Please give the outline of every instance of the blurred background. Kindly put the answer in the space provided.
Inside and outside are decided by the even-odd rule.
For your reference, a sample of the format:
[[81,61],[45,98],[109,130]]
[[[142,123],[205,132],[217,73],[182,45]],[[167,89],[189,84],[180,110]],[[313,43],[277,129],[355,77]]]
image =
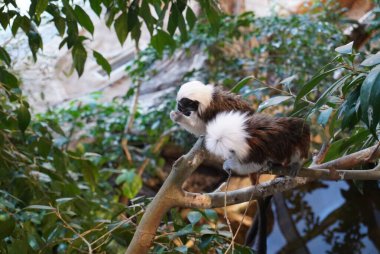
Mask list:
[[[380,10],[378,1],[362,0],[317,1],[283,0],[155,1],[45,1],[0,1],[1,20],[0,46],[1,118],[0,131],[0,253],[89,253],[83,237],[95,248],[94,253],[123,253],[131,238],[145,206],[157,192],[171,169],[173,162],[191,148],[196,139],[170,122],[169,112],[176,108],[175,95],[180,85],[193,79],[230,89],[235,88],[257,111],[278,116],[296,116],[305,118],[312,126],[312,147],[310,154],[315,155],[324,143],[330,145],[325,162],[376,144],[379,134],[380,106],[377,101],[380,89],[378,81],[368,81],[367,75],[376,75],[376,67],[379,62]],[[314,181],[308,185],[275,195],[268,216],[268,253],[380,253],[380,206],[378,181]],[[173,209],[161,225],[151,253],[225,253],[231,238],[221,209],[209,210]],[[219,158],[209,158],[185,183],[185,190],[196,192],[210,192],[227,179]],[[235,231],[242,222],[237,241],[242,244],[256,210],[256,202],[228,206],[228,216]],[[238,189],[252,184],[247,177],[233,175],[229,188]],[[378,165],[376,160],[358,168],[365,170]],[[251,249],[240,246],[237,253],[251,253]],[[123,27],[120,21],[124,14],[129,15]],[[372,118],[367,115],[369,107],[373,113]]]

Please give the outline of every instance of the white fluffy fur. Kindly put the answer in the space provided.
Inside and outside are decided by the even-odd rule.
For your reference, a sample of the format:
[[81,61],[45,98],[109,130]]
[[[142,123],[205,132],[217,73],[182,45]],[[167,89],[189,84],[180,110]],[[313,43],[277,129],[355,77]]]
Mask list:
[[211,85],[206,85],[199,81],[191,81],[182,85],[178,92],[177,97],[177,101],[181,100],[183,98],[187,98],[189,99],[198,101],[200,103],[199,110],[200,112],[206,108],[208,107],[212,100],[212,95],[214,91],[214,87]]
[[232,111],[230,112],[223,112],[217,115],[215,119],[208,123],[206,127],[206,148],[212,153],[223,158],[225,160],[236,156],[240,161],[248,155],[250,148],[246,140],[249,135],[246,131],[245,127],[247,119],[247,115],[239,112]]

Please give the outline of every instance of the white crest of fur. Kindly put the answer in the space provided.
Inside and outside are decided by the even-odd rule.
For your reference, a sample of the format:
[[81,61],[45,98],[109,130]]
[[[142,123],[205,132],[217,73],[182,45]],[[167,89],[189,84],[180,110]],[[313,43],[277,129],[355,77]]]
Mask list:
[[[246,140],[249,136],[245,128],[247,119],[247,114],[234,111],[230,112],[224,112],[220,113],[216,116],[214,120],[207,124],[206,129],[206,148],[212,153],[223,158],[224,159],[228,159],[235,156],[239,159],[244,159],[249,153],[250,147]],[[235,155],[230,152],[234,151]]]
[[214,91],[214,89],[213,85],[206,85],[199,81],[191,81],[182,85],[178,92],[177,97],[177,101],[181,100],[183,98],[187,98],[191,100],[195,100],[199,102],[200,104],[199,111],[201,112],[202,111],[209,106],[212,100],[212,96]]

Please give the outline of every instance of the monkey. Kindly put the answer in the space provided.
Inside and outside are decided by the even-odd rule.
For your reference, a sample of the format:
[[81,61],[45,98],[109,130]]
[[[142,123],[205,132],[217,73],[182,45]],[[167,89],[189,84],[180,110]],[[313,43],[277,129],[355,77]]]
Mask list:
[[[289,166],[291,176],[297,175],[302,165],[302,160],[307,159],[310,142],[310,132],[309,127],[302,119],[289,117],[272,117],[267,115],[255,113],[249,104],[239,96],[223,90],[212,85],[206,85],[199,81],[192,81],[182,85],[177,94],[177,111],[170,112],[170,118],[195,136],[205,136],[205,146],[208,151],[224,159],[223,168],[230,176],[232,171],[240,175],[251,175],[256,172],[268,170],[273,165]],[[247,236],[246,243],[251,245],[258,232],[258,253],[266,253],[266,233],[265,212],[270,204],[271,197],[258,199],[259,209],[252,227],[251,234]]]

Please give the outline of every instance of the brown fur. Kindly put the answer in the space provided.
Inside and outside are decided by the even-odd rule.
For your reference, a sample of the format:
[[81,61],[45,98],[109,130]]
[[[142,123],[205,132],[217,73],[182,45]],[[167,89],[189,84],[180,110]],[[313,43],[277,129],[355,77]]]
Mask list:
[[219,88],[215,87],[212,100],[210,104],[202,113],[198,113],[198,116],[206,123],[215,118],[216,115],[221,112],[236,111],[254,113],[254,111],[249,104],[238,95],[223,90]]
[[260,164],[269,158],[273,160],[273,162],[287,165],[290,161],[291,157],[298,148],[302,160],[308,157],[308,153],[310,142],[310,130],[308,125],[302,119],[287,117],[272,117],[261,114],[253,114],[247,122],[247,131],[250,135],[247,141],[251,148],[250,155],[245,160],[245,162],[252,162]]

